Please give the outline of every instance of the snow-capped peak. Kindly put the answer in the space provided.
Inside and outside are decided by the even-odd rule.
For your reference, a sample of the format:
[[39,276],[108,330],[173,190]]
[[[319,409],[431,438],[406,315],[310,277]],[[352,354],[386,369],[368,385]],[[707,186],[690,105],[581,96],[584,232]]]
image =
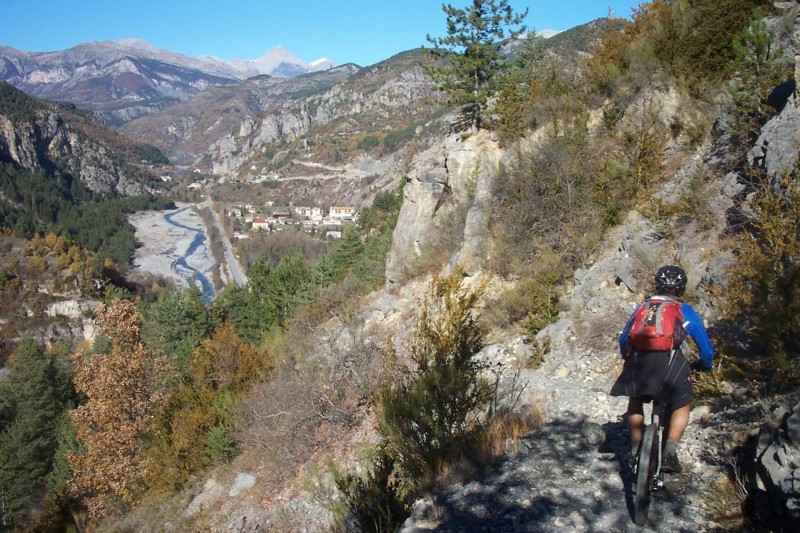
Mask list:
[[333,68],[337,65],[325,57],[309,64],[304,62],[289,52],[282,46],[279,45],[269,50],[260,58],[253,60],[244,60],[238,59],[231,62],[235,67],[251,75],[266,74],[274,76],[285,77],[295,76],[300,74]]

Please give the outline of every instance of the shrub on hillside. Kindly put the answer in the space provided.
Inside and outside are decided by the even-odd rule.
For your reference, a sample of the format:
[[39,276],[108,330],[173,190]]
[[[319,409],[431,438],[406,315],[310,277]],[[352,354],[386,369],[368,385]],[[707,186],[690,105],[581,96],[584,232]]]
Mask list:
[[[749,336],[749,357],[739,364],[755,362],[755,370],[764,381],[778,389],[795,386],[800,373],[798,366],[800,359],[800,266],[800,185],[795,176],[789,176],[773,186],[766,184],[759,186],[751,205],[753,216],[746,231],[732,238],[731,246],[736,250],[737,261],[730,272],[730,279],[724,295],[723,315],[726,321],[746,330]],[[736,346],[725,346],[727,351],[735,353],[741,350]]]
[[463,273],[457,272],[450,276],[434,280],[420,315],[411,345],[411,369],[399,364],[397,353],[391,347],[388,356],[396,365],[396,375],[385,383],[379,393],[380,430],[412,486],[428,489],[449,466],[473,459],[477,453],[485,430],[482,412],[492,398],[488,382],[481,374],[485,365],[473,357],[484,347],[483,332],[476,319],[474,310],[483,287],[468,291],[463,285]]
[[[497,199],[492,215],[492,222],[498,251],[492,255],[495,259],[493,266],[500,274],[523,273],[539,257],[544,249],[563,251],[565,247],[581,249],[584,239],[566,239],[567,234],[586,236],[599,229],[591,220],[593,208],[589,203],[592,186],[592,175],[598,173],[594,165],[591,145],[584,129],[575,127],[545,138],[534,150],[518,150],[500,171],[493,185],[493,197]],[[579,250],[569,251],[568,255],[580,255]]]
[[626,83],[634,87],[647,87],[651,82],[652,68],[642,69],[642,58],[655,62],[652,66],[686,82],[693,89],[708,83],[725,79],[731,72],[731,61],[734,57],[733,40],[746,27],[754,9],[760,6],[766,9],[771,8],[771,2],[764,0],[699,0],[692,2],[671,2],[667,0],[654,0],[636,8],[632,21],[623,23],[621,30],[617,20],[609,20],[608,29],[601,44],[588,63],[590,84],[606,95],[615,94]]
[[[368,473],[363,476],[349,474],[336,476],[337,489],[344,495],[344,509],[358,525],[362,532],[384,533],[396,530],[408,516],[408,508],[402,496],[402,485],[395,475],[395,458],[381,445]],[[347,516],[338,516],[337,521],[346,529]]]

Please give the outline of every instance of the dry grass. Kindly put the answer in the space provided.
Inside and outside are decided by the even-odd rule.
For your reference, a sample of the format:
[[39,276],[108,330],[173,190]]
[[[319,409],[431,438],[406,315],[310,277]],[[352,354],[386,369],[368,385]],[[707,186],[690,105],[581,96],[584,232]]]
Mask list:
[[714,481],[704,498],[704,503],[715,522],[719,524],[723,531],[742,531],[746,529],[747,520],[743,510],[744,503],[748,495],[745,483],[737,466],[733,464],[733,477],[722,475]]
[[502,411],[491,419],[487,433],[486,452],[491,461],[509,453],[517,453],[520,449],[522,438],[543,425],[544,413],[537,407],[529,404],[525,404],[515,411]]

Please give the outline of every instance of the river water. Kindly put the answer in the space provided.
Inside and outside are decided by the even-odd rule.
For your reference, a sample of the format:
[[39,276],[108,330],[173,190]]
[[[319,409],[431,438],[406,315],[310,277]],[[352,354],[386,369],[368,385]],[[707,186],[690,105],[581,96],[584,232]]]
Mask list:
[[191,208],[187,206],[164,215],[164,220],[172,226],[186,230],[194,235],[188,247],[172,264],[171,269],[175,272],[186,282],[187,286],[193,283],[200,289],[206,302],[210,302],[214,298],[215,294],[213,284],[199,268],[193,265],[193,256],[199,252],[202,247],[206,248],[207,238],[204,225],[197,227],[188,226],[174,220],[176,216]]

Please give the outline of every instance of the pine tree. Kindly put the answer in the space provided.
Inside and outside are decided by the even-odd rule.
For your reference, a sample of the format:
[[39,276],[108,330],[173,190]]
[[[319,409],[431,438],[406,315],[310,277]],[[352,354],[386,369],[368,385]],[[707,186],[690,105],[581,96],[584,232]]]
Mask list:
[[733,49],[735,56],[733,63],[737,74],[736,80],[728,85],[730,102],[728,108],[733,116],[733,123],[728,128],[734,139],[740,143],[742,149],[749,149],[758,136],[763,125],[774,110],[767,104],[769,92],[782,81],[782,76],[789,74],[785,69],[781,69],[777,62],[780,58],[780,51],[773,48],[774,33],[767,24],[763,12],[759,9],[755,13],[751,23],[733,42]]
[[0,523],[7,527],[16,524],[25,519],[27,507],[39,498],[46,483],[46,478],[53,464],[53,460],[58,441],[59,422],[73,397],[69,377],[65,367],[54,353],[47,353],[30,338],[26,336],[8,366],[8,375],[0,381],[0,508],[2,512]]
[[193,351],[202,340],[211,336],[219,320],[214,311],[206,307],[203,301],[201,292],[193,285],[190,289],[160,295],[158,300],[144,307],[143,312],[144,326],[142,330],[142,339],[145,344],[156,352],[169,357],[180,371],[185,372],[191,360]]
[[471,5],[463,10],[448,4],[442,5],[447,17],[447,36],[440,38],[426,37],[435,48],[427,50],[435,57],[442,58],[446,61],[425,70],[449,96],[448,104],[461,106],[465,120],[474,132],[481,128],[488,100],[495,90],[495,76],[500,67],[502,59],[501,48],[522,33],[526,28],[520,25],[527,13],[527,9],[522,13],[514,13],[507,0],[472,0]]

